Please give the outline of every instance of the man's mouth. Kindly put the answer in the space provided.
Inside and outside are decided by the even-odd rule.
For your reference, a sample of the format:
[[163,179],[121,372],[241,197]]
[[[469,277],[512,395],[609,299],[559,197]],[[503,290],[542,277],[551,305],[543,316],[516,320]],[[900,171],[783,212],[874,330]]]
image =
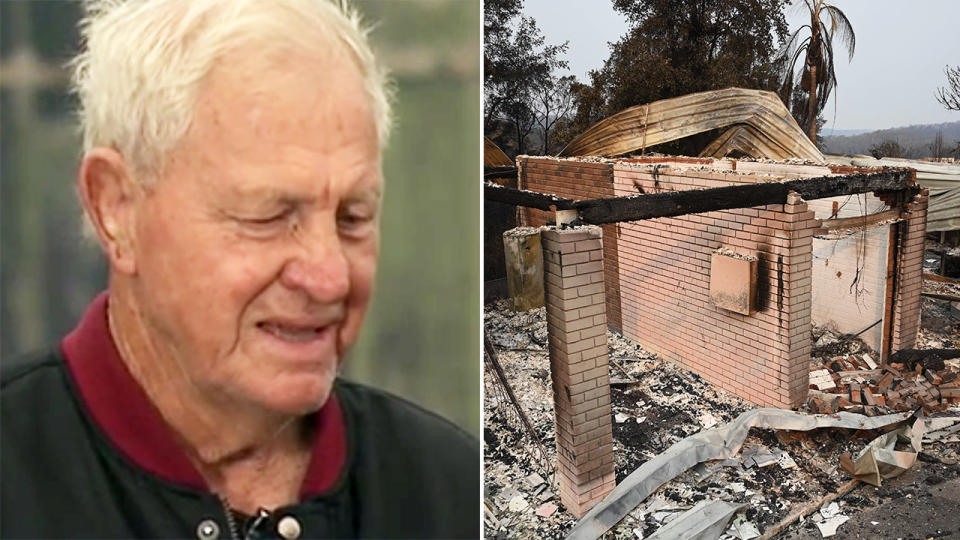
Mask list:
[[281,323],[277,322],[265,321],[257,324],[258,328],[276,337],[287,341],[296,342],[308,342],[316,339],[329,326],[309,326]]

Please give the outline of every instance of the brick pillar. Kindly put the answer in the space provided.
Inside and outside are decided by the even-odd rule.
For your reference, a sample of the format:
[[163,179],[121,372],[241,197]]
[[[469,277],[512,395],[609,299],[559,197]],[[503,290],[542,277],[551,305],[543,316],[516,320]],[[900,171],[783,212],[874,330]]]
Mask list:
[[788,215],[784,227],[788,241],[782,263],[776,262],[782,272],[783,285],[781,315],[782,320],[781,335],[782,358],[780,369],[780,387],[777,391],[781,406],[796,407],[806,401],[808,395],[810,354],[812,349],[811,336],[812,276],[812,249],[813,233],[819,222],[798,193],[789,193],[783,212]]
[[559,487],[562,502],[573,515],[580,517],[614,488],[615,484],[606,327],[602,235],[601,227],[588,226],[565,230],[543,230],[542,239],[549,345],[555,412]]
[[907,204],[908,215],[902,236],[900,240],[898,274],[896,278],[896,298],[892,339],[892,351],[903,349],[914,348],[920,320],[920,293],[922,289],[922,270],[928,199],[929,191],[925,189]]

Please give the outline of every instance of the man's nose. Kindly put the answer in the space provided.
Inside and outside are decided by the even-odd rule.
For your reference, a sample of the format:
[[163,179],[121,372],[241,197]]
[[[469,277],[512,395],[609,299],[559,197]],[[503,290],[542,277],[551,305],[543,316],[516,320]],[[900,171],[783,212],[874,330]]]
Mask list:
[[315,301],[321,303],[332,303],[342,301],[349,293],[349,264],[341,242],[335,232],[331,234],[315,235],[302,238],[297,254],[286,263],[281,274],[281,284],[290,289],[299,289],[305,292]]

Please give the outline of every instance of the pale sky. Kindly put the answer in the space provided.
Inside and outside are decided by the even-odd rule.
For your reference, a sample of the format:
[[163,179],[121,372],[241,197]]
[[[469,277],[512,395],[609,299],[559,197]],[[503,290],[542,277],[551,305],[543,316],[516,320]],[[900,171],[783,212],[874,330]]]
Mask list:
[[[834,0],[833,4],[845,13],[853,26],[857,38],[854,59],[848,64],[846,54],[838,54],[835,66],[838,86],[823,114],[827,120],[826,129],[878,129],[910,125],[960,121],[960,112],[945,110],[933,95],[938,87],[946,85],[945,64],[960,65],[960,32],[957,27],[960,16],[960,1],[956,0]],[[535,18],[549,43],[570,42],[567,56],[572,73],[584,82],[589,82],[585,73],[592,69],[599,69],[609,55],[608,43],[617,41],[627,30],[626,20],[613,10],[610,0],[524,0],[524,13]],[[785,10],[791,32],[807,20],[806,7],[797,9],[795,4]]]

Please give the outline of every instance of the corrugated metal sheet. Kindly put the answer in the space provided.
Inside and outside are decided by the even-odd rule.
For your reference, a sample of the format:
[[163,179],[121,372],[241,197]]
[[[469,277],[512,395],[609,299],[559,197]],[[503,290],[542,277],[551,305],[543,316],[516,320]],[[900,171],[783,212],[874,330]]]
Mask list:
[[492,141],[488,138],[484,136],[484,166],[487,167],[501,167],[499,166],[511,167],[516,164]]
[[836,164],[872,167],[884,166],[912,168],[916,170],[917,183],[930,190],[927,220],[927,230],[931,232],[955,230],[960,230],[960,165],[894,158],[876,159],[870,156],[859,155],[853,156],[827,155],[828,162]]
[[739,124],[730,128],[718,137],[700,153],[699,157],[723,158],[737,153],[754,158],[765,158],[774,159],[778,157],[782,159],[794,156],[781,156],[782,153],[776,145],[770,143],[769,139],[760,132],[746,124]]
[[800,158],[821,163],[825,158],[802,132],[778,96],[773,92],[735,88],[697,93],[628,108],[596,123],[568,144],[559,155],[564,156],[616,156],[718,128],[743,125],[750,129],[738,129],[724,134],[730,144],[737,145],[737,149],[751,148],[763,154],[755,156],[776,159]]

